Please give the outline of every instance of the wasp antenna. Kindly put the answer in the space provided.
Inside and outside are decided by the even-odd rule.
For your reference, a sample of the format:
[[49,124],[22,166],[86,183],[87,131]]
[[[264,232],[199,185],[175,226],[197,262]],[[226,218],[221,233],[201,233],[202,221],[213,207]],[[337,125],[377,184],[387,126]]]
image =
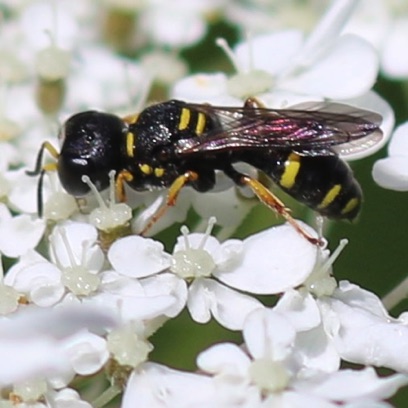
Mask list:
[[45,170],[41,170],[40,172],[40,176],[38,181],[37,192],[37,205],[38,217],[41,218],[43,217],[43,183],[45,172]]
[[44,150],[47,150],[53,158],[58,159],[59,155],[59,154],[52,144],[48,142],[44,142],[41,146],[41,147],[37,155],[36,162],[34,170],[30,171],[31,170],[26,170],[26,174],[30,176],[36,176],[40,174],[42,170],[55,170],[55,165],[49,166],[49,168],[47,168],[47,166],[42,165]]
[[39,175],[42,170],[42,163],[44,150],[45,148],[44,143],[43,143],[37,155],[36,162],[34,170],[26,170],[25,174],[26,173],[29,176],[35,176]]

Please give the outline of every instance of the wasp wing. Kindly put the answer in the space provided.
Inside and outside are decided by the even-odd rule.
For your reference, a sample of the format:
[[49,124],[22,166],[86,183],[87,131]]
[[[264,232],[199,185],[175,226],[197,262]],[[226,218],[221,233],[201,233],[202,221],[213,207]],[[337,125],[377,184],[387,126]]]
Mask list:
[[244,107],[221,107],[199,104],[188,104],[189,107],[212,117],[216,117],[220,124],[218,128],[194,138],[182,139],[176,143],[176,151],[179,155],[228,150],[240,150],[264,148],[289,149],[297,151],[304,155],[320,156],[338,154],[345,156],[367,149],[380,142],[382,138],[382,133],[379,127],[382,119],[379,114],[343,104],[321,102],[323,103],[305,103],[294,106],[289,109],[275,109]]

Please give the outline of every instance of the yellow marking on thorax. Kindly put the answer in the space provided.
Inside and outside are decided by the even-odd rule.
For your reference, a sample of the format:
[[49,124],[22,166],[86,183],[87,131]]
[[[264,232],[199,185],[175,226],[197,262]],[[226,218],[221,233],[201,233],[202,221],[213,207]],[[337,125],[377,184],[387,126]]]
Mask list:
[[342,188],[341,184],[336,184],[328,191],[323,199],[317,208],[322,209],[328,207],[335,199],[339,194]]
[[200,112],[198,114],[197,123],[195,131],[196,134],[199,135],[202,133],[205,127],[206,123],[206,118],[204,113]]
[[190,109],[186,108],[182,108],[181,114],[180,117],[180,121],[178,127],[179,130],[183,130],[187,128],[189,124],[191,115],[191,113]]
[[341,214],[346,214],[349,212],[350,212],[355,209],[355,208],[359,203],[360,200],[357,198],[351,198],[344,207],[341,212]]
[[288,157],[285,163],[285,168],[281,176],[279,183],[283,187],[288,189],[292,188],[295,183],[297,175],[300,169],[301,164],[301,160],[300,156],[295,153],[291,153]]
[[130,125],[135,124],[139,116],[139,114],[137,113],[135,114],[133,114],[125,116],[123,119],[124,122]]
[[153,169],[150,165],[146,164],[139,164],[139,167],[143,174],[144,173],[145,175],[149,175],[153,173]]
[[154,175],[159,178],[163,176],[165,172],[164,168],[158,167],[156,168],[154,168]]
[[128,132],[126,136],[126,152],[128,157],[134,157],[134,135],[132,132]]

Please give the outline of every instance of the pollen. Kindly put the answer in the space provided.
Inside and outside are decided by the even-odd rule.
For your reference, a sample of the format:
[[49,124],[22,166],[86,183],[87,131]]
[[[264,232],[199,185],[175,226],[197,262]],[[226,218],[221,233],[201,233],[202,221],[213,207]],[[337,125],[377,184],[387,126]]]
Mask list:
[[181,232],[183,235],[185,243],[185,249],[173,253],[171,270],[183,279],[188,279],[211,276],[215,269],[216,265],[210,253],[204,249],[205,244],[216,222],[215,217],[211,217],[208,223],[208,225],[203,238],[197,248],[192,248],[188,237],[189,231],[186,226],[181,227]]
[[126,226],[132,217],[132,212],[130,207],[125,203],[116,203],[115,198],[115,171],[112,170],[109,174],[110,180],[110,186],[109,190],[110,198],[107,205],[95,185],[90,180],[88,176],[84,175],[82,179],[88,185],[98,201],[99,207],[93,210],[89,216],[91,224],[92,224],[99,230],[108,232],[120,227]]

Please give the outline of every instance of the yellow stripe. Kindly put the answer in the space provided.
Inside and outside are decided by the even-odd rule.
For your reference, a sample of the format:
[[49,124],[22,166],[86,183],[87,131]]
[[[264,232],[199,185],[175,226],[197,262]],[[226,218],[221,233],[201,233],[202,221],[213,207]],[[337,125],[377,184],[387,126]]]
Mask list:
[[153,169],[150,165],[146,164],[139,164],[139,167],[143,174],[148,175],[152,174],[153,170]]
[[163,168],[157,167],[159,168],[155,168],[154,171],[154,175],[157,177],[161,177],[163,176],[165,171],[164,168]]
[[359,199],[357,198],[354,198],[350,199],[342,210],[341,212],[342,214],[346,214],[354,209],[359,203]]
[[132,132],[128,132],[126,136],[126,152],[128,157],[134,157],[134,135]]
[[180,120],[178,128],[179,130],[183,130],[187,128],[189,124],[191,115],[190,113],[190,109],[186,108],[182,108],[181,114],[180,116]]
[[300,156],[295,153],[291,153],[288,157],[285,163],[285,168],[283,173],[281,176],[279,183],[282,187],[289,189],[292,188],[295,183],[297,174],[298,174],[301,165],[300,160],[301,160]]
[[325,196],[321,202],[318,207],[318,209],[322,209],[328,207],[335,199],[339,194],[341,190],[342,186],[340,184],[336,184],[327,192]]
[[201,112],[198,113],[197,123],[195,131],[196,134],[199,135],[203,132],[206,122],[205,114]]

